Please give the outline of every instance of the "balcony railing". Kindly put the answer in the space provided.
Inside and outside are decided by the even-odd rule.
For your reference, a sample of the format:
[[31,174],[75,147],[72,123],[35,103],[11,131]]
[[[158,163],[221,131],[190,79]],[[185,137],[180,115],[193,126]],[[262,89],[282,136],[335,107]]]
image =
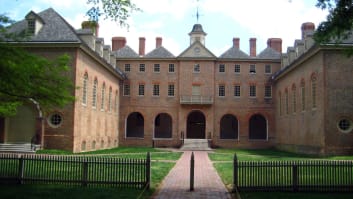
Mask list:
[[185,95],[180,97],[180,104],[186,104],[190,105],[195,104],[205,105],[209,105],[213,104],[213,97],[211,96],[192,95]]

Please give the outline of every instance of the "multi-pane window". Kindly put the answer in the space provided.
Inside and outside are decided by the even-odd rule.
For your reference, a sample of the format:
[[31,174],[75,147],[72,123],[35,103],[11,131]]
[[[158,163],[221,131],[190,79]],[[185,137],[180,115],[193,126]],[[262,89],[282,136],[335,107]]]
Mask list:
[[220,64],[219,67],[219,71],[220,73],[224,73],[225,71],[225,64]]
[[241,91],[240,87],[241,89],[240,85],[234,85],[234,96],[236,97],[240,97],[241,93]]
[[168,87],[168,96],[171,97],[175,95],[175,85],[173,84],[169,84]]
[[115,95],[115,112],[119,112],[119,94],[118,90],[116,90]]
[[140,64],[139,67],[139,71],[141,72],[145,72],[145,64]]
[[306,107],[305,104],[305,85],[302,85],[301,88],[301,99],[302,111],[304,111]]
[[103,84],[101,92],[101,108],[100,106],[101,110],[104,110],[105,102],[105,84]]
[[286,114],[289,114],[289,100],[288,91],[286,91],[285,94],[285,108]]
[[240,73],[240,65],[239,64],[235,64],[234,69],[235,74],[236,73]]
[[200,85],[193,85],[192,88],[192,95],[196,96],[201,94],[201,90]]
[[272,86],[268,85],[266,85],[265,88],[265,98],[271,98],[272,96]]
[[295,85],[292,89],[292,109],[293,113],[296,113],[296,108],[297,104],[296,99],[296,88]]
[[140,96],[144,96],[145,92],[145,85],[143,84],[139,84],[138,91],[138,95]]
[[267,74],[271,74],[272,72],[271,65],[265,65],[265,73]]
[[256,85],[250,85],[249,90],[249,96],[252,97],[256,97]]
[[256,65],[255,64],[251,64],[249,67],[249,73],[256,73]]
[[170,73],[174,73],[175,72],[175,68],[174,64],[169,64],[168,71]]
[[84,75],[83,82],[83,86],[82,93],[83,91],[82,96],[82,103],[86,105],[87,103],[87,95],[88,79],[88,75],[86,72]]
[[194,67],[194,73],[199,73],[200,71],[200,65],[199,64],[195,64]]
[[97,93],[98,81],[96,78],[94,81],[92,95],[92,106],[95,107],[97,106]]
[[130,84],[124,84],[123,91],[123,95],[126,96],[130,96]]
[[160,94],[160,85],[158,84],[154,84],[153,87],[153,96],[159,96]]
[[278,105],[279,109],[277,110],[279,110],[279,114],[281,117],[282,113],[282,96],[280,92],[279,95],[278,100],[279,98]]
[[311,93],[312,97],[311,95],[312,99],[312,108],[316,108],[317,104],[316,102],[317,88],[316,77],[313,77],[311,83]]
[[111,112],[112,108],[112,89],[110,86],[109,90],[108,99],[108,111]]
[[154,64],[154,71],[155,73],[159,73],[160,71],[160,64]]
[[218,88],[218,96],[220,97],[224,97],[225,95],[225,85],[224,84],[220,84]]
[[31,19],[29,20],[28,21],[28,34],[33,35],[35,34],[35,20]]
[[130,72],[131,71],[131,67],[130,64],[125,64],[124,71],[126,72]]

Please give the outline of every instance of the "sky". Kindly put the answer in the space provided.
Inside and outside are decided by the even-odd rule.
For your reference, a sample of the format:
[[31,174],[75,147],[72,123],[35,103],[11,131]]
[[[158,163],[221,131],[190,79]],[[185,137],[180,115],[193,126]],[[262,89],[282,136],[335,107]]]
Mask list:
[[[207,34],[206,39],[206,47],[218,57],[232,46],[232,41],[234,37],[240,37],[240,49],[249,54],[249,38],[257,38],[257,53],[259,53],[267,47],[267,38],[282,38],[282,48],[283,52],[287,52],[287,47],[294,45],[295,39],[301,39],[301,24],[305,22],[313,22],[317,27],[320,22],[325,20],[328,12],[320,9],[315,6],[317,0],[131,0],[143,11],[132,13],[127,22],[131,28],[120,27],[116,22],[107,19],[105,20],[101,17],[99,21],[100,26],[99,37],[103,37],[105,45],[111,45],[111,37],[120,36],[126,37],[128,45],[138,53],[138,43],[139,37],[146,37],[146,54],[155,48],[155,37],[163,37],[163,46],[176,56],[190,46],[189,34],[194,24],[200,23]],[[16,21],[24,19],[25,15],[30,11],[39,12],[51,7],[55,10],[71,24],[74,28],[79,29],[82,21],[87,20],[86,12],[90,9],[91,5],[87,5],[87,0],[0,0],[0,14],[5,14]],[[198,22],[196,16],[197,7],[200,15]]]

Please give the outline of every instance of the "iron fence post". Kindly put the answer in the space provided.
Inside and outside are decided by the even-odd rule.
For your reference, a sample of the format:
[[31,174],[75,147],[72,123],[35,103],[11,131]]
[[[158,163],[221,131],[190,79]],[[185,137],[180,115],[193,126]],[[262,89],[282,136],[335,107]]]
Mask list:
[[18,173],[19,171],[18,176],[18,184],[23,184],[24,172],[25,163],[24,160],[23,155],[20,155],[19,160],[19,168]]
[[88,183],[88,164],[87,160],[85,160],[82,165],[83,166],[82,171],[83,172],[82,177],[82,186],[87,187]]
[[151,175],[151,161],[150,152],[147,152],[146,165],[146,189],[150,190],[148,189],[150,189]]
[[191,155],[190,168],[190,191],[193,191],[194,189],[194,154],[193,151]]
[[236,191],[238,184],[238,162],[236,153],[234,154],[233,163],[233,190],[231,191],[235,192],[236,192]]
[[296,192],[298,191],[298,167],[297,163],[294,163],[292,169],[292,177],[293,183],[292,181],[293,185],[292,185],[293,187],[293,191]]

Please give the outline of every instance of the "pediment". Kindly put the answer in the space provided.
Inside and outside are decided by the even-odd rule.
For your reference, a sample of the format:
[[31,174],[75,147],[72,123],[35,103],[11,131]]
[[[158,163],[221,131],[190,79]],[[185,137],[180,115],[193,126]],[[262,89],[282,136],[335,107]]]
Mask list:
[[203,45],[199,42],[195,42],[188,48],[181,53],[178,57],[181,58],[216,58],[216,56],[209,50]]

